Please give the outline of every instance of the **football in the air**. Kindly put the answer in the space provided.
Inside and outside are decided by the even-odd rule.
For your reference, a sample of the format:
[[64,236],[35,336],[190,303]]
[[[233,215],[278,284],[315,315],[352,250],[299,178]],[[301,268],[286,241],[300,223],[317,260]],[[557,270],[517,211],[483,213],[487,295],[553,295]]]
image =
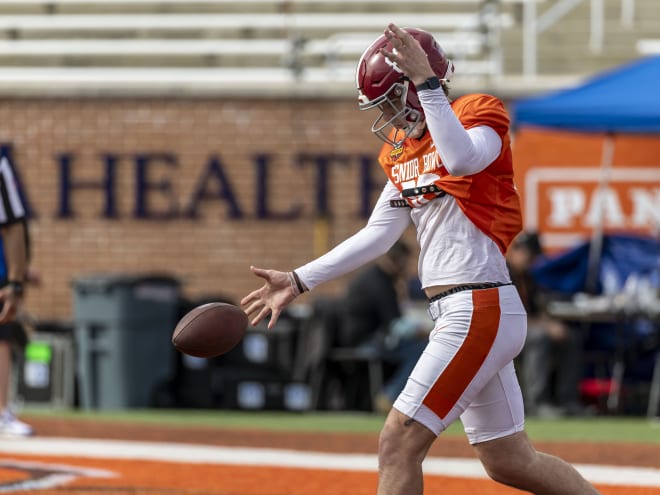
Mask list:
[[227,353],[239,343],[245,334],[248,322],[248,318],[245,312],[237,306],[231,304],[218,302],[210,302],[196,307],[187,313],[177,324],[172,335],[172,343],[178,351],[192,356],[210,358]]

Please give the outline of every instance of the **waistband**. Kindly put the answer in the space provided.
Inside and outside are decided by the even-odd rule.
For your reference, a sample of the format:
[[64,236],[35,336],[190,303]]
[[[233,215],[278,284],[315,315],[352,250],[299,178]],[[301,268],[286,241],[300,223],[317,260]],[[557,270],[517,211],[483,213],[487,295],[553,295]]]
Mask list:
[[452,288],[446,291],[440,293],[430,298],[427,302],[432,303],[441,299],[449,295],[459,292],[467,290],[475,290],[486,289],[504,286],[508,285],[512,285],[512,282],[505,283],[491,283],[469,284],[460,285]]

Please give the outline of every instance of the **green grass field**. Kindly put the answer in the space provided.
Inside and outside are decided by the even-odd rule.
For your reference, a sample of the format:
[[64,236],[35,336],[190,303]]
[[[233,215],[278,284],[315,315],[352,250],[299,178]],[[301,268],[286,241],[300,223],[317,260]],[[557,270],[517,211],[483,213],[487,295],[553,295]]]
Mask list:
[[[334,413],[312,412],[301,413],[281,412],[245,412],[221,410],[150,410],[94,411],[90,412],[74,410],[69,411],[38,409],[26,409],[21,413],[26,416],[41,417],[47,416],[72,421],[112,421],[149,424],[169,427],[196,426],[219,428],[230,428],[263,429],[273,431],[320,432],[350,432],[375,433],[379,431],[384,420],[383,416],[365,413]],[[547,441],[631,442],[660,444],[660,421],[633,417],[604,417],[546,420],[531,418],[527,419],[527,431],[533,439]],[[449,435],[463,435],[460,423],[456,423],[444,434]]]

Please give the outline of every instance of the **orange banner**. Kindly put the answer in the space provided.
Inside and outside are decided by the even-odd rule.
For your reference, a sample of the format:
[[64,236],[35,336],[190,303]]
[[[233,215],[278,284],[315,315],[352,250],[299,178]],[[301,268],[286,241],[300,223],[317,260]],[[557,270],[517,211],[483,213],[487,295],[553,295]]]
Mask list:
[[[525,228],[539,231],[545,248],[550,252],[570,247],[588,238],[601,223],[605,232],[621,232],[657,235],[660,228],[660,135],[633,136],[629,135],[608,136],[525,128],[517,132],[513,146],[516,183],[521,195]],[[612,153],[608,153],[608,139]]]

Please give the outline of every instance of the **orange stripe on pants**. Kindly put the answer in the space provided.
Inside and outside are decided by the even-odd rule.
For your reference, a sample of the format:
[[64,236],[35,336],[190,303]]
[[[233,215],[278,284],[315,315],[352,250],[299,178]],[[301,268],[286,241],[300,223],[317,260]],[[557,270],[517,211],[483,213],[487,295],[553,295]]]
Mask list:
[[472,291],[473,313],[467,336],[456,354],[436,381],[422,403],[441,418],[445,417],[454,406],[464,391],[480,369],[491,349],[497,334],[500,320],[499,292],[497,288],[482,290]]

